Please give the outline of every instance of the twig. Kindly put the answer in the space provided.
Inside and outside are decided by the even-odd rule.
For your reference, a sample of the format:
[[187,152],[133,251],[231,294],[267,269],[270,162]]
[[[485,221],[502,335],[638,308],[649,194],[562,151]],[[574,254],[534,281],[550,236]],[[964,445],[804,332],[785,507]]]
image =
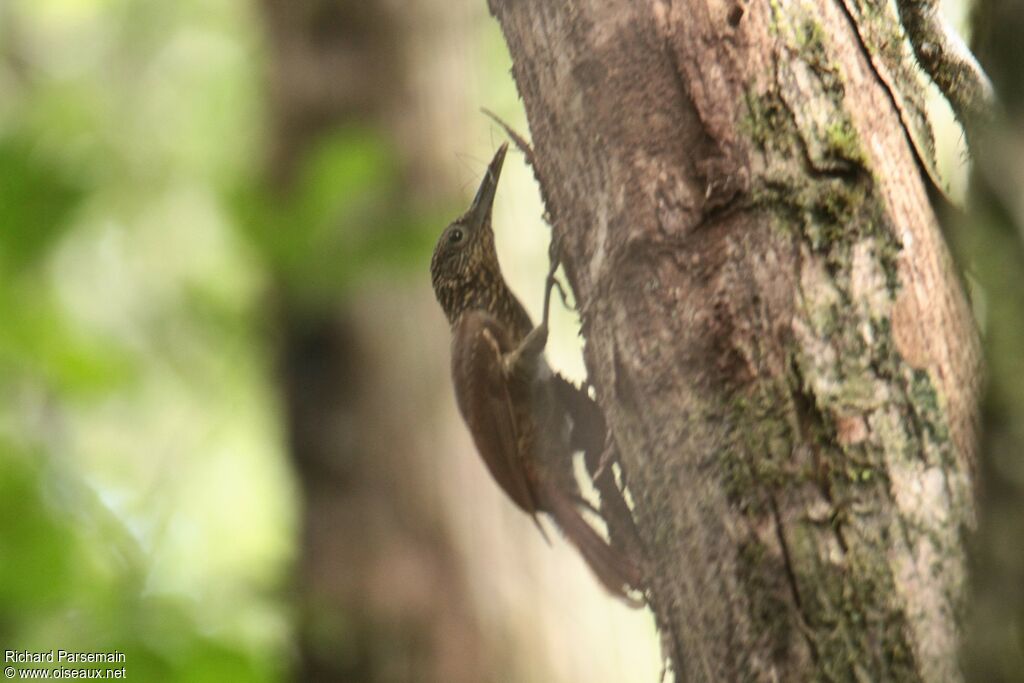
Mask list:
[[481,112],[496,122],[506,133],[509,137],[522,152],[528,164],[536,171],[535,157],[531,146],[522,135],[515,131],[512,127],[490,110],[486,108],[481,108]]
[[946,98],[965,131],[969,144],[975,154],[980,153],[980,142],[985,126],[993,120],[996,110],[996,100],[990,80],[962,40],[942,17],[937,0],[896,0],[899,14],[918,61]]

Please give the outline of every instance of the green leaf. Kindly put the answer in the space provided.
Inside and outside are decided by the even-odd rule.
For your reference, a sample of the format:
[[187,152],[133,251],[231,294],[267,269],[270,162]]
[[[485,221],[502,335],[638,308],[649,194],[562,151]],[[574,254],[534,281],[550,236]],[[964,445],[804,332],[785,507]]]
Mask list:
[[0,559],[0,624],[12,617],[24,618],[43,609],[56,607],[69,598],[74,567],[71,551],[76,540],[70,530],[57,519],[41,498],[39,469],[27,456],[0,441]]
[[44,257],[69,224],[69,218],[83,196],[84,190],[80,183],[75,182],[62,168],[45,157],[27,141],[17,136],[0,137],[0,264],[16,272],[32,266]]

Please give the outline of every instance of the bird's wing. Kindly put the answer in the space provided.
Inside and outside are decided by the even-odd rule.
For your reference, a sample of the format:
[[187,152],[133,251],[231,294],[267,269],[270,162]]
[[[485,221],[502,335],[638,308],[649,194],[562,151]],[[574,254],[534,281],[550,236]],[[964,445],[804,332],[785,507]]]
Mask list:
[[538,509],[536,493],[524,468],[524,460],[520,452],[520,436],[502,361],[502,354],[509,346],[507,333],[498,321],[484,312],[473,311],[463,315],[453,329],[452,369],[453,383],[459,409],[470,431],[477,449],[491,474],[508,496],[523,510],[535,516]]

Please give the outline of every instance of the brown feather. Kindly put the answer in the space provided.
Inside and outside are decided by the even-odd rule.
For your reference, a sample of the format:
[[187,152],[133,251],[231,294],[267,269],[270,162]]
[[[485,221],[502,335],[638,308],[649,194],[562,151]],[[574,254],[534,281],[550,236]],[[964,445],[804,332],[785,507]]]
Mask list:
[[[544,322],[535,329],[527,313],[505,282],[498,262],[491,225],[492,205],[507,146],[503,144],[494,155],[470,209],[446,228],[438,239],[431,261],[431,278],[435,294],[453,330],[452,375],[458,407],[479,453],[492,477],[517,506],[529,514],[544,536],[537,513],[546,512],[580,553],[609,591],[629,601],[628,589],[641,587],[640,573],[631,558],[640,556],[609,543],[585,520],[577,506],[588,504],[580,494],[573,467],[573,451],[582,450],[592,476],[601,460],[606,431],[601,412],[585,393],[551,372],[543,358],[549,300],[557,259],[553,259],[545,297]],[[630,514],[609,472],[596,483],[607,486],[618,499],[626,517]],[[610,492],[602,489],[601,516],[605,515],[604,497]],[[609,523],[613,538],[618,527]]]
[[557,487],[541,483],[540,497],[545,510],[553,516],[557,525],[568,539],[578,550],[599,580],[610,593],[617,596],[633,607],[638,607],[643,605],[629,596],[628,590],[641,585],[641,574],[639,568],[609,545],[582,516],[573,500]]
[[483,311],[475,310],[462,315],[453,329],[452,374],[458,408],[468,426],[477,449],[492,476],[511,499],[522,509],[533,516],[536,524],[540,527],[536,514],[540,508],[535,491],[529,478],[519,450],[521,439],[502,363],[502,349],[508,346],[507,333],[497,320]]

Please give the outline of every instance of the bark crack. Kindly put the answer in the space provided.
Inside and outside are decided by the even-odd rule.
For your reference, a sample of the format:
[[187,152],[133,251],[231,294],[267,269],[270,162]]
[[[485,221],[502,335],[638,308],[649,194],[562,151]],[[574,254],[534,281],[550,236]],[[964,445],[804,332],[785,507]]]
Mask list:
[[787,580],[796,608],[797,626],[807,642],[812,659],[816,667],[820,659],[820,655],[814,633],[807,620],[804,610],[803,603],[787,541],[785,537],[782,520],[778,505],[774,495],[768,494],[769,502],[772,512],[777,539],[781,550]]

